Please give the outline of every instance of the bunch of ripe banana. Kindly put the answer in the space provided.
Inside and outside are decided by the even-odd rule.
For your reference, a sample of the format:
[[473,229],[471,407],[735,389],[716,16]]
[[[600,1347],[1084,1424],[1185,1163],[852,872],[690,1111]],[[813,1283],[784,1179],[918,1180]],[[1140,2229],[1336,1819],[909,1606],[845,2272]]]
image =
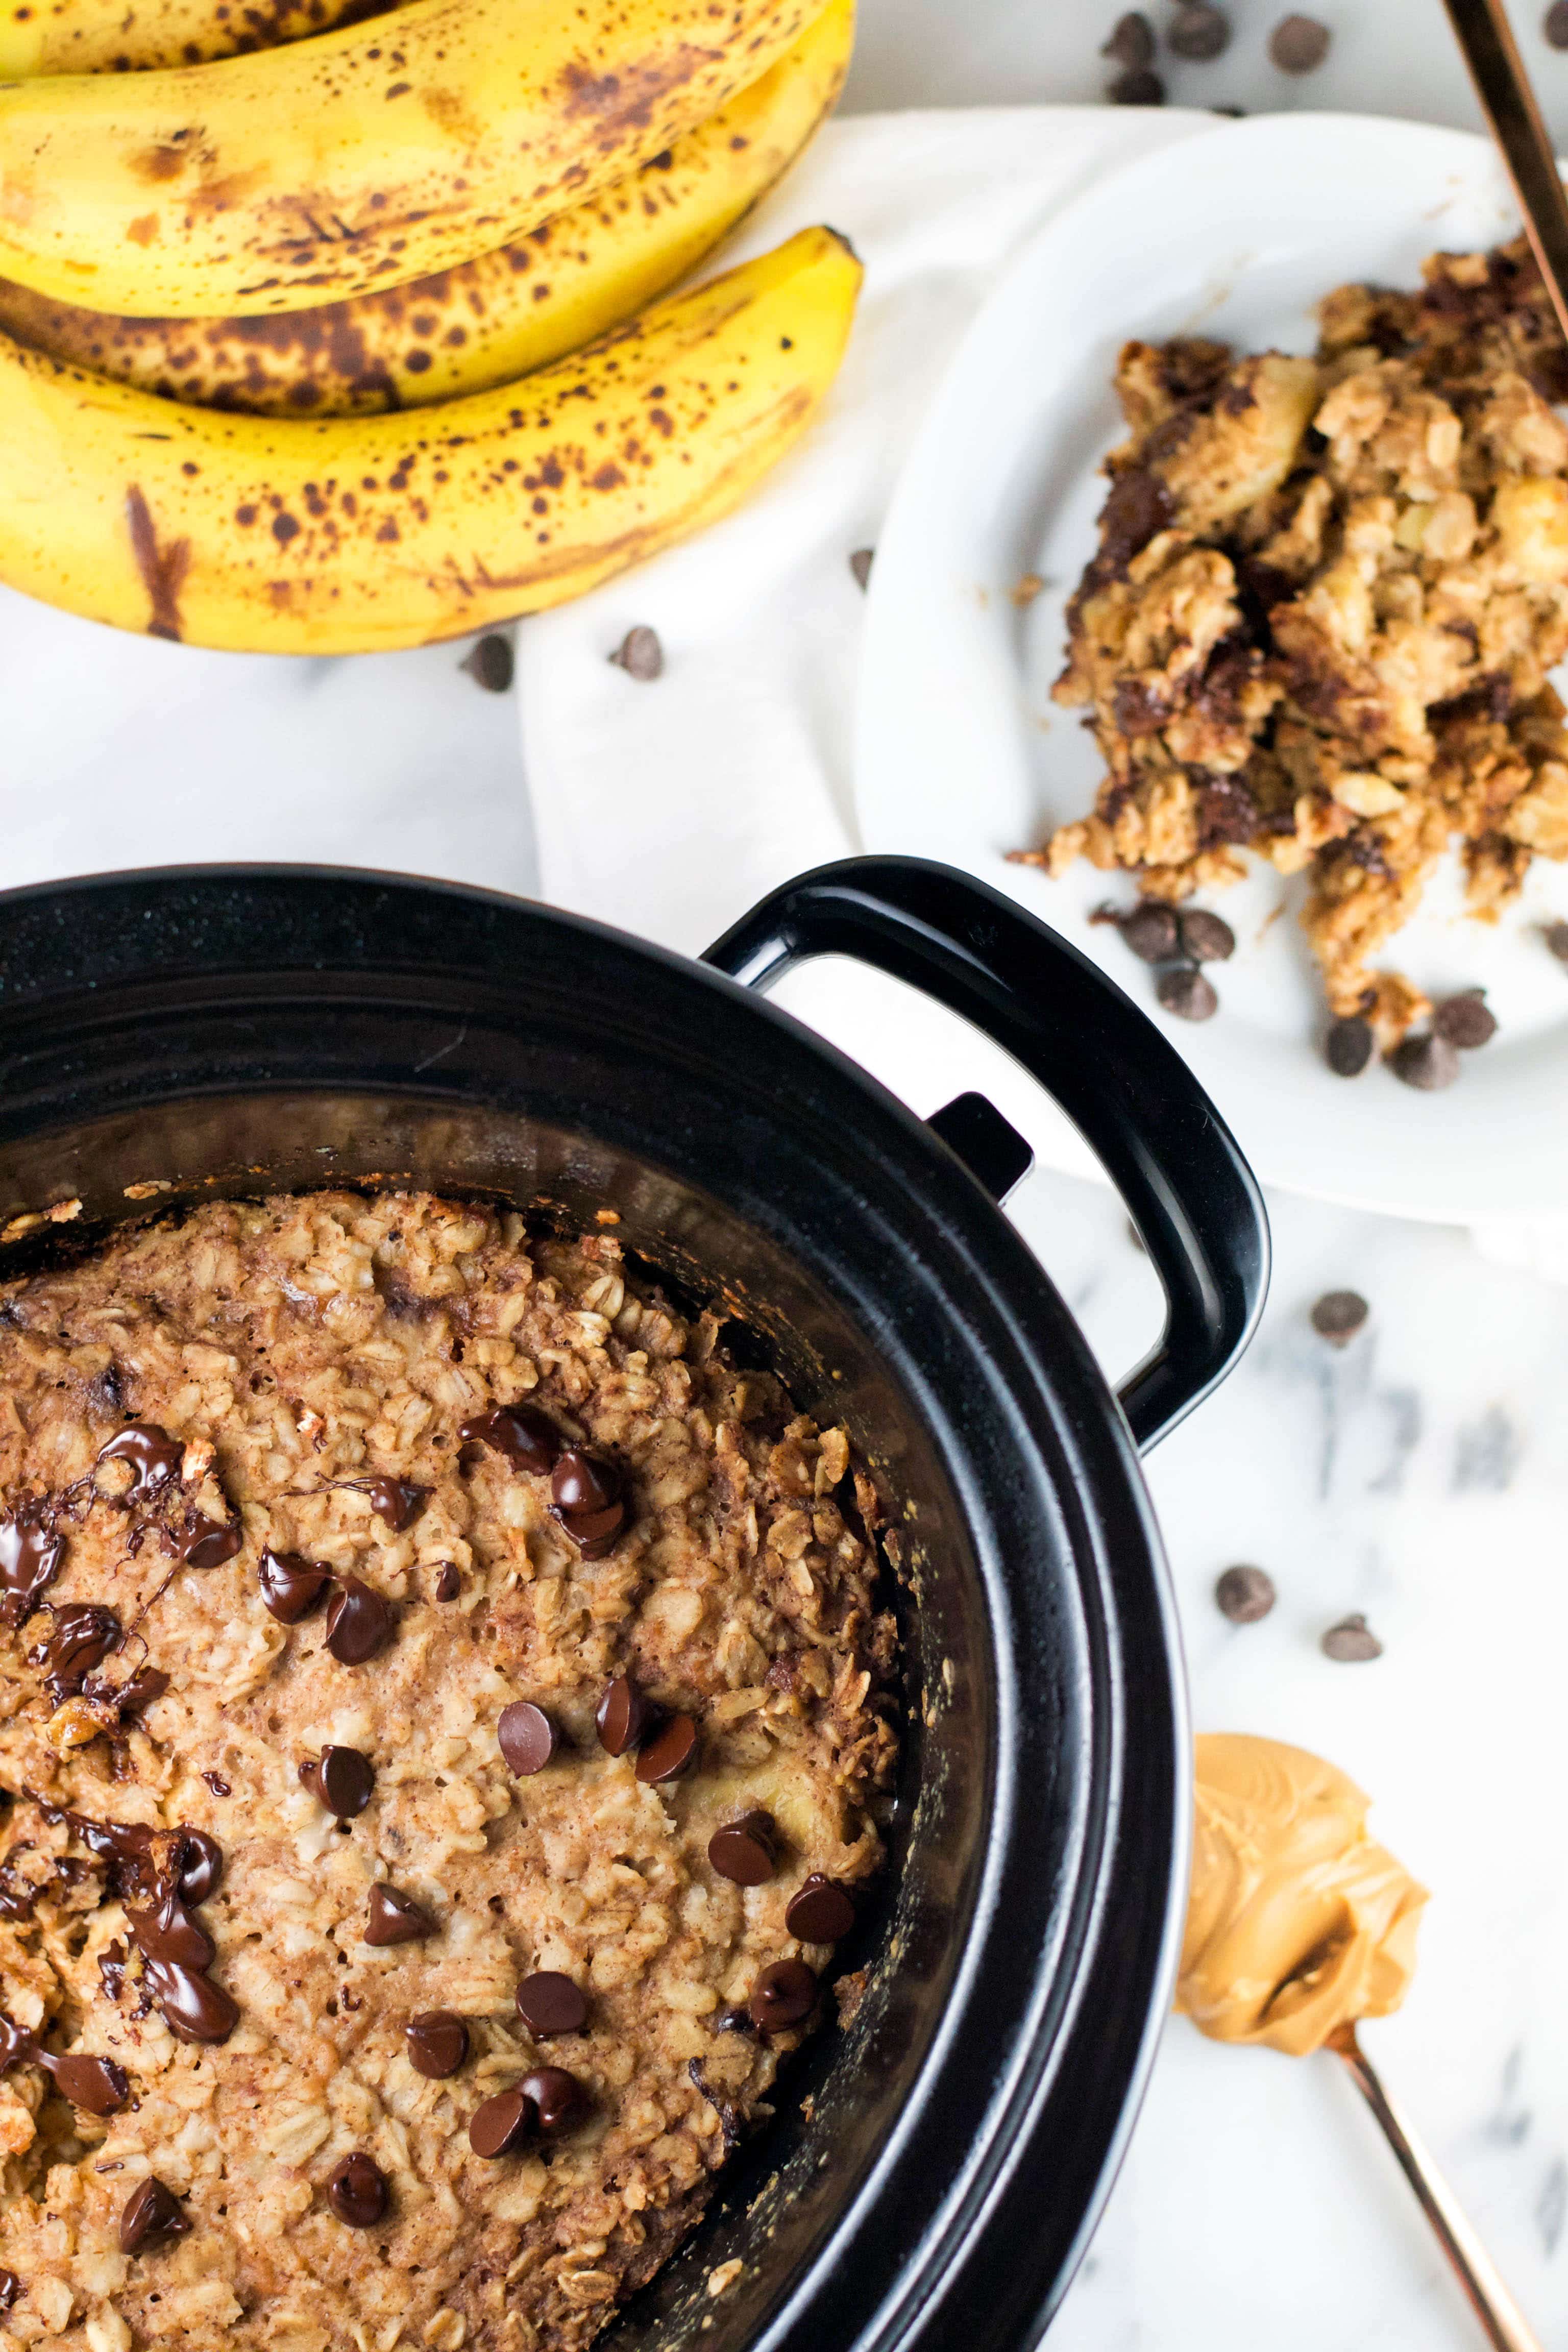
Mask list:
[[837,373],[853,318],[861,271],[845,240],[819,227],[691,291],[667,296],[785,170],[835,102],[853,46],[854,0],[405,0],[371,15],[362,0],[0,0],[0,581],[96,620],[222,648],[312,653],[384,649],[458,635],[578,594],[730,510],[796,439]]

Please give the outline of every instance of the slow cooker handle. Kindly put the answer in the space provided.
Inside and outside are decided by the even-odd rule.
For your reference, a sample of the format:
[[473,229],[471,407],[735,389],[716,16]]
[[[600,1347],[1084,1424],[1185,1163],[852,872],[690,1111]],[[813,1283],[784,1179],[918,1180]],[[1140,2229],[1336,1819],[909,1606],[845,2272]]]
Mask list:
[[765,987],[801,961],[842,953],[907,982],[972,1021],[1035,1076],[1084,1135],[1127,1204],[1165,1292],[1168,1317],[1157,1348],[1121,1387],[1119,1397],[1138,1447],[1147,1452],[1215,1388],[1250,1340],[1268,1289],[1269,1234],[1258,1188],[1233,1138],[1184,1061],[1151,1021],[1085,955],[994,889],[950,867],[906,857],[861,857],[818,868],[775,891],[710,947],[704,960],[748,986]]

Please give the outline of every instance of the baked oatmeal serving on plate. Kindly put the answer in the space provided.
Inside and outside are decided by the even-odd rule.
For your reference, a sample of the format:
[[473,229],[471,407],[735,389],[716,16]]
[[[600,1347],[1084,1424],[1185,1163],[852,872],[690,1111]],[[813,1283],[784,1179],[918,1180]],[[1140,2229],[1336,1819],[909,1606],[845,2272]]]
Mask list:
[[1413,1084],[1442,1084],[1494,1025],[1478,992],[1437,1005],[1382,957],[1453,844],[1462,855],[1468,913],[1488,922],[1517,898],[1533,857],[1568,858],[1568,731],[1548,673],[1568,652],[1568,429],[1556,405],[1568,397],[1568,358],[1523,239],[1490,253],[1436,254],[1415,293],[1346,284],[1321,302],[1314,355],[1247,354],[1195,336],[1123,347],[1116,382],[1129,436],[1111,454],[1098,548],[1068,610],[1069,653],[1056,699],[1087,713],[1106,769],[1094,810],[1020,857],[1058,875],[1079,857],[1135,877],[1144,903],[1128,943],[1170,969],[1161,992],[1170,1010],[1202,1017],[1215,1008],[1191,967],[1230,950],[1226,928],[1205,914],[1191,936],[1163,909],[1241,877],[1246,851],[1310,882],[1302,919],[1335,1019],[1329,1053],[1348,1076],[1381,1046]]
[[826,1975],[877,1868],[894,1759],[893,1622],[878,1602],[874,1497],[840,1431],[807,1420],[772,1376],[734,1366],[714,1315],[682,1312],[625,1260],[612,1230],[550,1238],[511,1212],[428,1196],[342,1192],[221,1203],[128,1233],[81,1263],[0,1286],[0,2343],[112,2352],[153,2341],[304,2352],[582,2347],[693,2225],[724,2158],[767,2109],[776,2070],[828,2005]]

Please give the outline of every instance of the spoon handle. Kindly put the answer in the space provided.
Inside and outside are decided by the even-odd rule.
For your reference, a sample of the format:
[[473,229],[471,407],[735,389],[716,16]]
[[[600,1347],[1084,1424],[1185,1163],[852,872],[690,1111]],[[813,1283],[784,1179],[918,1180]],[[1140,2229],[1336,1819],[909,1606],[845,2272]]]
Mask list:
[[1352,2024],[1337,2030],[1326,2046],[1342,2060],[1375,2117],[1496,2352],[1542,2352],[1542,2343],[1524,2317],[1435,2164],[1361,2048]]
[[1568,209],[1552,147],[1531,85],[1513,37],[1503,0],[1445,0],[1450,22],[1520,201],[1526,230],[1563,332],[1568,336]]

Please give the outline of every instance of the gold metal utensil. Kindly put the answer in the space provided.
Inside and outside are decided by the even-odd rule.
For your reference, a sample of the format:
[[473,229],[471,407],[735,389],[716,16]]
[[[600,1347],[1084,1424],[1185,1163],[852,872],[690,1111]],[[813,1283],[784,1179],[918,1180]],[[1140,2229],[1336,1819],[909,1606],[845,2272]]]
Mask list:
[[1568,203],[1548,134],[1501,0],[1445,0],[1447,13],[1485,114],[1502,155],[1522,211],[1526,231],[1563,331],[1568,341]]
[[1346,2023],[1331,2033],[1325,2046],[1341,2059],[1381,2127],[1464,2291],[1496,2352],[1542,2352],[1541,2342],[1525,2319],[1430,2157],[1360,2046],[1354,2023]]

